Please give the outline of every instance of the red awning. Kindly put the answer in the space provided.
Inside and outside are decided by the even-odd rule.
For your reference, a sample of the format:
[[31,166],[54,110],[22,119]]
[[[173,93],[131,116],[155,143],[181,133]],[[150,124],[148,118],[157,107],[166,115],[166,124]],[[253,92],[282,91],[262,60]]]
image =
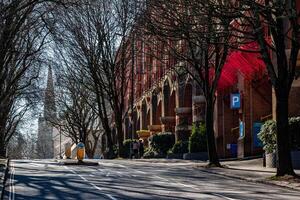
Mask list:
[[223,90],[236,84],[237,82],[237,77],[238,71],[245,79],[250,80],[262,78],[266,71],[266,67],[264,61],[263,61],[259,52],[254,52],[259,50],[259,46],[257,42],[253,42],[248,44],[241,47],[244,51],[235,51],[230,53],[224,66],[222,72],[218,85],[218,91]]

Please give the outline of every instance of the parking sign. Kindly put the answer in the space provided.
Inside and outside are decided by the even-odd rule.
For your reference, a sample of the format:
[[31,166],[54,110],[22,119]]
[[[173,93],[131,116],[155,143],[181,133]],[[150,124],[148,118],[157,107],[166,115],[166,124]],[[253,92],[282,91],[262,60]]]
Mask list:
[[230,95],[230,105],[231,109],[240,109],[241,107],[241,97],[240,93],[234,93]]

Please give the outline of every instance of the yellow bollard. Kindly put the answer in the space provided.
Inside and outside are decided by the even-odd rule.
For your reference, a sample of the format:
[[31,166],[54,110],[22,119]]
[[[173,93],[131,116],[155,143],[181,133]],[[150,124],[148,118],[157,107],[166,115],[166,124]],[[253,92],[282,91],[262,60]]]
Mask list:
[[77,148],[77,160],[79,161],[83,161],[83,160],[85,156],[85,151],[84,144],[82,143],[78,143]]
[[72,158],[71,157],[71,144],[70,143],[66,143],[65,146],[65,157],[68,159]]
[[65,152],[66,158],[69,159],[71,158],[71,147],[70,147],[66,149]]

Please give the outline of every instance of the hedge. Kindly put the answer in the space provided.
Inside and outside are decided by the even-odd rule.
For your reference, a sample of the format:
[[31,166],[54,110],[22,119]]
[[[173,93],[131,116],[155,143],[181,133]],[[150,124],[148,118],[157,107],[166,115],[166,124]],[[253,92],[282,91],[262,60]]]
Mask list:
[[175,136],[173,133],[167,132],[164,132],[160,133],[153,135],[149,138],[150,146],[151,147],[152,147],[154,151],[158,152],[158,154],[166,155],[168,151],[168,150],[172,148],[175,142]]
[[193,124],[192,129],[192,133],[189,139],[189,152],[192,153],[203,152],[207,152],[207,146],[206,131],[205,124],[203,123],[198,124],[200,125]]
[[189,151],[189,141],[177,141],[174,145],[171,150],[171,153],[178,154],[188,153]]

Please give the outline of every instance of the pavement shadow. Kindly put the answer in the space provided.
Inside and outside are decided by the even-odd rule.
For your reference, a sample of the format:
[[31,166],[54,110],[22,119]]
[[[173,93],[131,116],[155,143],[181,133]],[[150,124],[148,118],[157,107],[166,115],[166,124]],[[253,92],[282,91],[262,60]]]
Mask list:
[[[41,176],[41,170],[31,170],[26,174],[22,174],[22,175],[18,173],[14,175],[14,185],[16,189],[20,189],[15,194],[15,199],[22,200],[27,200],[57,199],[68,199],[85,200],[90,197],[105,199],[105,195],[101,194],[96,190],[89,190],[87,196],[87,188],[84,184],[81,179],[66,176],[66,174],[71,173],[68,171],[61,171],[58,175],[54,177],[46,176]],[[5,196],[8,197],[9,193],[9,185],[7,182],[6,187]],[[19,170],[21,167],[15,167],[15,170]]]

